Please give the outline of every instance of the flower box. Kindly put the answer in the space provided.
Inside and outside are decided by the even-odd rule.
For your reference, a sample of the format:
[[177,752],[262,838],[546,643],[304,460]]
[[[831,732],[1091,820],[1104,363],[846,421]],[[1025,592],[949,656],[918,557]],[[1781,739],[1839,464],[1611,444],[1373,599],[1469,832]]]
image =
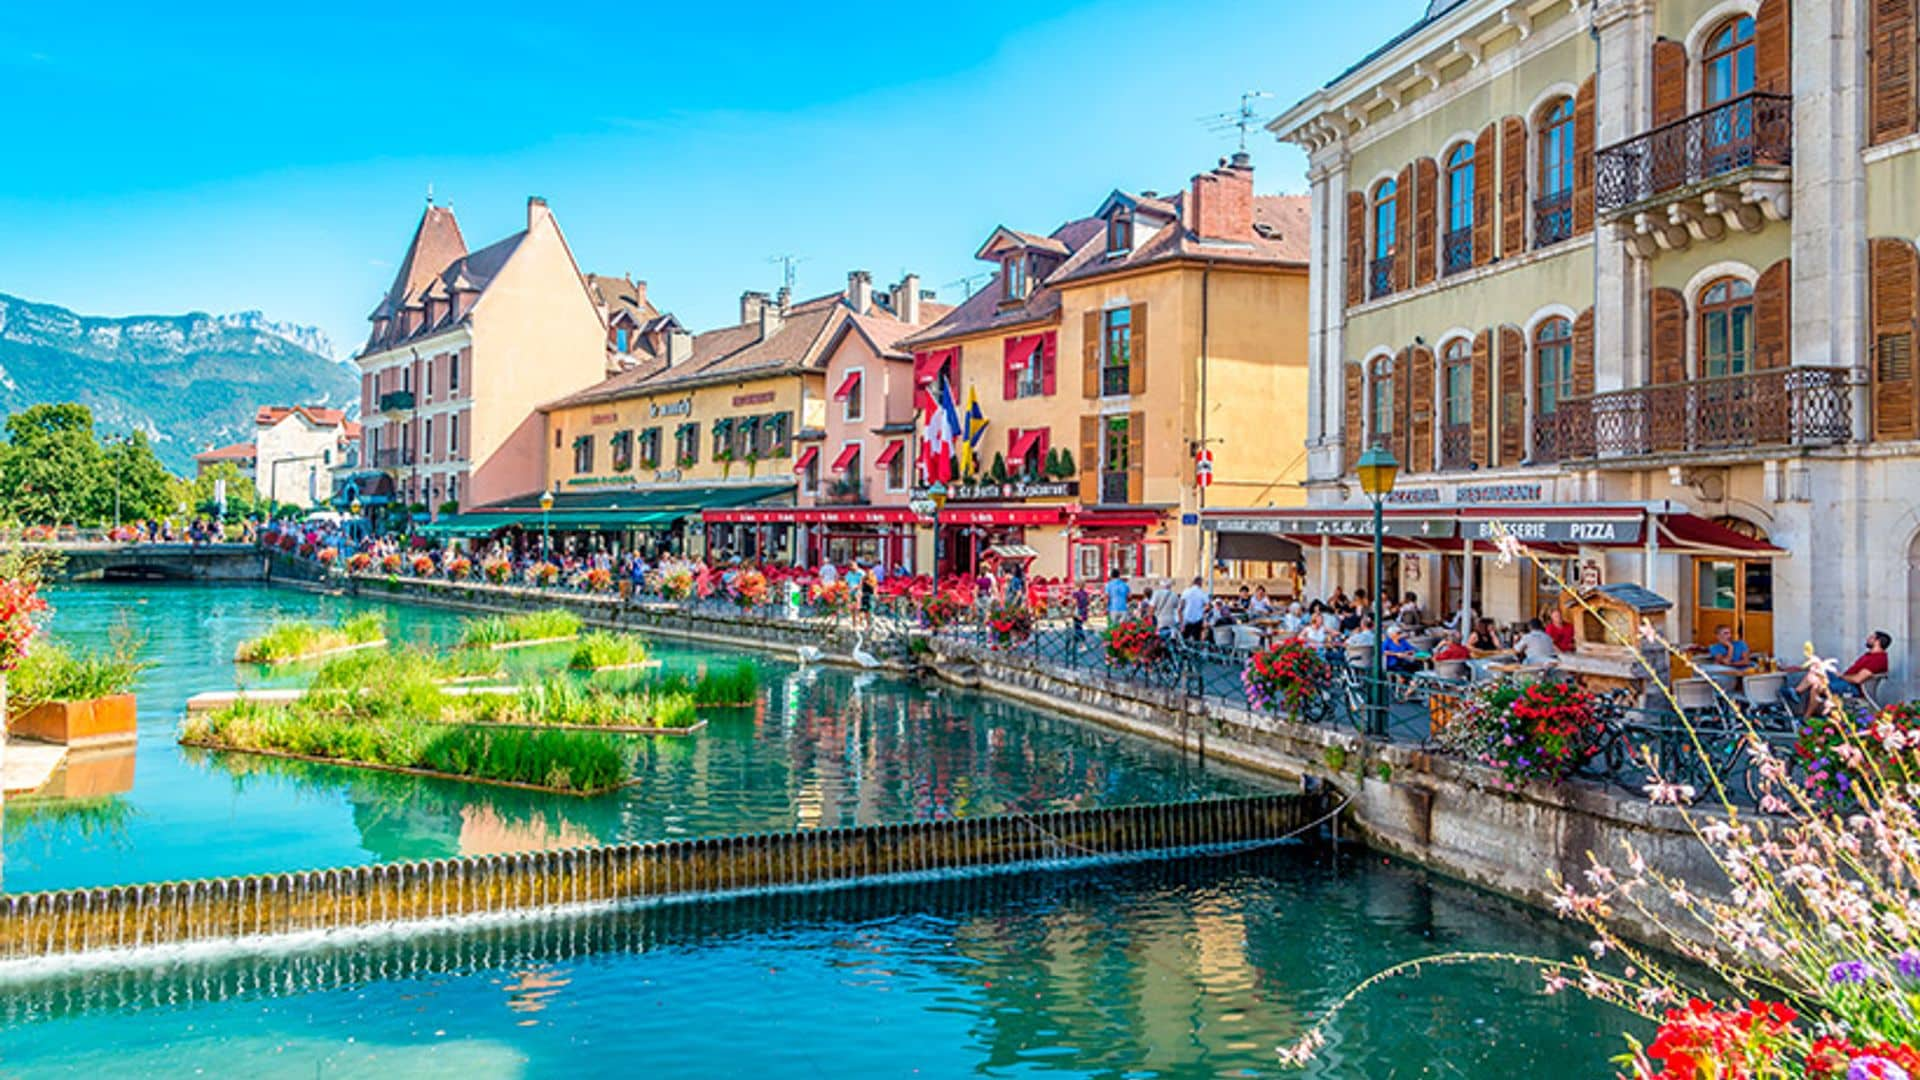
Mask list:
[[135,695],[129,693],[87,700],[45,702],[9,719],[7,727],[9,735],[72,746],[99,745],[134,741],[136,733]]

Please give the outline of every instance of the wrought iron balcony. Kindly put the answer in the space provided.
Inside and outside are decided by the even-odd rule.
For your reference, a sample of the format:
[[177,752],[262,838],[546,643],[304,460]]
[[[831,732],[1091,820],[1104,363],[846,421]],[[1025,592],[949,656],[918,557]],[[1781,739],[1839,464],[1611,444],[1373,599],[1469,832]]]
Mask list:
[[1727,101],[1596,152],[1595,202],[1598,214],[1610,215],[1653,202],[1669,194],[1695,192],[1733,174],[1749,170],[1783,180],[1792,156],[1792,98],[1788,95],[1755,92]]
[[1473,228],[1469,226],[1444,233],[1442,243],[1443,251],[1442,272],[1443,276],[1457,273],[1472,268],[1474,256],[1472,234]]
[[1101,504],[1127,504],[1130,500],[1130,491],[1129,474],[1125,472],[1103,472],[1100,479]]
[[836,481],[822,489],[817,497],[817,501],[822,505],[865,505],[870,501],[867,484],[859,482]]
[[1440,470],[1445,471],[1464,471],[1473,466],[1471,424],[1446,424],[1441,427],[1440,450]]
[[1557,419],[1559,414],[1557,408],[1553,413],[1535,413],[1533,427],[1533,443],[1529,457],[1530,463],[1543,464],[1559,460],[1564,440]]
[[374,451],[374,467],[383,469],[409,466],[414,464],[414,454],[410,449],[384,448]]
[[1760,447],[1833,445],[1852,440],[1852,389],[1858,379],[1854,368],[1841,366],[1792,366],[1564,399],[1552,415],[1536,418],[1535,459],[1563,461],[1709,452]]
[[1101,388],[1103,396],[1118,396],[1130,394],[1131,385],[1130,366],[1123,364],[1103,366]]
[[1394,255],[1390,254],[1372,260],[1369,266],[1369,282],[1368,295],[1370,299],[1377,299],[1393,294]]
[[1568,190],[1542,196],[1534,201],[1534,248],[1540,249],[1565,241],[1573,236],[1573,203],[1572,192]]
[[378,412],[392,412],[409,411],[415,408],[416,400],[413,392],[405,390],[387,392],[381,395],[378,400]]

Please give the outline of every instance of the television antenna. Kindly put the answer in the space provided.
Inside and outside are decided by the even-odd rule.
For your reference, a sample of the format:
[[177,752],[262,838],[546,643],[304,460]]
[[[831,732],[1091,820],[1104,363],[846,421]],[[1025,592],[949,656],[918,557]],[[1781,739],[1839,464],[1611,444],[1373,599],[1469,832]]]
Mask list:
[[1249,132],[1260,125],[1259,117],[1254,108],[1254,102],[1260,99],[1272,97],[1271,92],[1248,90],[1241,95],[1238,110],[1213,114],[1199,118],[1209,131],[1223,133],[1234,130],[1238,131],[1238,148],[1241,153],[1246,151]]
[[779,264],[782,268],[782,278],[784,286],[790,295],[795,284],[797,266],[806,260],[805,257],[789,254],[781,254],[770,257],[767,261],[773,264]]
[[965,297],[970,298],[978,284],[983,284],[994,276],[993,271],[984,271],[970,275],[946,283],[940,288],[963,287]]

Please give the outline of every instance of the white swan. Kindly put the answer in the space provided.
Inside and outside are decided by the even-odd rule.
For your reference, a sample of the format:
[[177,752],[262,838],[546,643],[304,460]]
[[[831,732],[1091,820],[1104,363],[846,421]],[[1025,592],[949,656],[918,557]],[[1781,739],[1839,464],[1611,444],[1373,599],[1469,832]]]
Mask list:
[[808,665],[817,662],[822,654],[818,647],[810,645],[803,645],[796,648],[797,658],[802,666]]
[[864,647],[865,634],[863,630],[857,638],[851,653],[852,658],[863,668],[872,669],[881,667],[883,663]]

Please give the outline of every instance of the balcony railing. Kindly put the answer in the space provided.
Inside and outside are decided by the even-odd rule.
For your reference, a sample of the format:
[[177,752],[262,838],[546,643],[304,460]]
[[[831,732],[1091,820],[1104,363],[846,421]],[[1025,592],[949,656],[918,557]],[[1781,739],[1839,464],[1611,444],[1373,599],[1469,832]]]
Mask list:
[[1573,200],[1571,190],[1547,194],[1534,201],[1534,248],[1539,249],[1565,241],[1573,235]]
[[415,406],[415,396],[412,391],[402,390],[388,392],[381,395],[378,400],[378,411],[383,412],[406,411],[412,410]]
[[1472,268],[1474,256],[1472,237],[1473,228],[1470,226],[1446,232],[1443,236],[1442,276],[1450,275]]
[[375,468],[389,468],[409,466],[414,463],[414,453],[409,449],[383,448],[375,451],[373,456]]
[[1852,367],[1791,366],[1747,373],[1563,399],[1551,416],[1536,418],[1536,459],[1544,444],[1560,461],[1673,453],[1693,453],[1756,447],[1830,445],[1852,440],[1852,389],[1858,379]]
[[1792,97],[1755,91],[1602,149],[1596,155],[1595,199],[1597,212],[1608,213],[1649,200],[1658,195],[1752,166],[1790,166],[1792,151]]
[[1110,365],[1103,367],[1101,387],[1103,396],[1114,396],[1130,394],[1131,385],[1130,367],[1126,365]]
[[1100,498],[1102,504],[1127,504],[1130,500],[1130,475],[1125,472],[1103,472],[1100,479]]
[[1372,260],[1369,266],[1369,285],[1368,294],[1370,299],[1376,299],[1391,295],[1393,291],[1394,255],[1390,254]]
[[823,488],[818,496],[818,502],[823,505],[864,505],[869,502],[867,485],[860,482],[837,481]]
[[1533,443],[1529,457],[1530,463],[1551,463],[1559,460],[1564,440],[1557,418],[1559,414],[1557,409],[1553,412],[1535,414],[1533,425]]
[[1473,466],[1471,424],[1444,424],[1441,429],[1440,450],[1440,470],[1445,471],[1463,471]]

